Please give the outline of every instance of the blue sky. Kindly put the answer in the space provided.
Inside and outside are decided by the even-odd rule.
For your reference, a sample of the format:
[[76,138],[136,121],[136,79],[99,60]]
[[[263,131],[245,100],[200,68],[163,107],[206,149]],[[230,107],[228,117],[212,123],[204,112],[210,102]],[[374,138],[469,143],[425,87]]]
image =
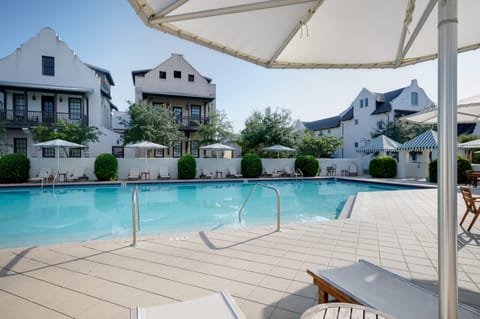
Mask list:
[[[112,89],[113,103],[121,110],[127,110],[127,100],[133,101],[135,95],[130,71],[154,67],[170,57],[171,53],[183,54],[186,60],[203,75],[211,78],[217,87],[217,108],[225,111],[237,132],[242,129],[246,118],[255,110],[263,111],[267,107],[289,109],[292,113],[292,118],[304,121],[312,121],[336,115],[348,107],[363,87],[375,92],[385,92],[409,85],[412,79],[417,79],[419,84],[433,101],[437,101],[437,62],[433,61],[394,70],[274,70],[266,69],[177,38],[149,28],[144,25],[126,0],[85,0],[81,1],[63,0],[18,0],[2,2],[2,14],[0,20],[0,58],[7,56],[23,43],[38,33],[41,28],[50,27],[55,30],[62,40],[86,63],[110,70],[116,85]],[[458,98],[463,99],[480,93],[480,51],[459,54],[458,81]]]

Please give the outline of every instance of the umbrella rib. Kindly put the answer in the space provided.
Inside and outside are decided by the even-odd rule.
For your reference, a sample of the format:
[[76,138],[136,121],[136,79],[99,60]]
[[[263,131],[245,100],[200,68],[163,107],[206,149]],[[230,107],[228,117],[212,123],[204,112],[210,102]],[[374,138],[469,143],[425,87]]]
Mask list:
[[[218,16],[223,15],[241,13],[266,9],[300,4],[315,1],[317,0],[280,0],[276,1],[272,0],[271,1],[267,1],[248,4],[207,10],[175,15],[172,15],[167,17],[164,15],[155,15],[150,18],[150,22],[154,24],[162,24],[172,22],[203,18]],[[174,5],[168,6],[170,7]]]
[[274,53],[270,59],[266,64],[271,67],[275,62],[278,57],[295,35],[297,34],[298,30],[310,20],[318,8],[323,4],[324,0],[317,0],[311,7],[299,22],[292,30]]
[[410,0],[407,7],[406,14],[403,25],[401,38],[399,42],[395,64],[396,68],[401,65],[403,60],[413,44],[424,25],[434,8],[438,0],[430,0],[413,32],[407,43],[403,49],[403,47],[408,29],[408,27],[412,20],[412,16],[415,9],[415,0]]

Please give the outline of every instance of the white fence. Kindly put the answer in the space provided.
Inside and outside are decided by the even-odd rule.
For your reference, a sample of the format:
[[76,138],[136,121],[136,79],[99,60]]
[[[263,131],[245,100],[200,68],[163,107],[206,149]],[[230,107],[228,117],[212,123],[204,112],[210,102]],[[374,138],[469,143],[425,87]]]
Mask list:
[[[160,171],[160,167],[167,167],[172,180],[178,178],[177,169],[178,158],[148,158],[147,162],[142,158],[118,158],[118,178],[121,180],[126,180],[131,168],[137,168],[141,171],[148,170],[150,173],[150,179],[157,179]],[[230,167],[234,167],[239,174],[241,171],[241,158],[223,159],[225,158],[196,158],[197,172],[196,178],[199,178],[202,171],[216,173],[224,177],[228,174]],[[84,168],[84,171],[89,180],[97,180],[94,171],[94,166],[95,158],[60,158],[59,165],[59,171],[63,173],[68,172],[72,172],[78,167]],[[351,165],[358,165],[355,159],[323,159],[318,159],[321,167],[321,176],[327,176],[327,167],[332,166],[336,166],[336,175],[341,175],[342,170],[348,170]],[[294,168],[295,158],[262,158],[262,166],[269,171],[278,170],[285,170],[286,167]],[[30,158],[31,169],[30,170],[30,176],[36,176],[39,172],[41,168],[50,168],[53,173],[57,171],[57,158]],[[358,173],[361,174],[360,168]]]

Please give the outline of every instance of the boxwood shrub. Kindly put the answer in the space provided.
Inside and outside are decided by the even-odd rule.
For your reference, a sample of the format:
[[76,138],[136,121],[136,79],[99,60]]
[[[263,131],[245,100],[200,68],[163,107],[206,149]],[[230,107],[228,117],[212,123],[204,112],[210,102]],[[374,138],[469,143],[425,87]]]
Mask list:
[[23,154],[17,153],[12,154],[6,154],[0,158],[0,183],[19,183],[27,181],[29,177],[30,163],[29,159]]
[[196,161],[194,157],[190,154],[185,154],[179,159],[177,164],[178,174],[178,178],[181,179],[194,179],[196,176]]
[[369,173],[372,177],[381,178],[394,178],[397,174],[397,162],[392,157],[388,156],[383,156],[381,157],[377,157],[371,160],[369,166]]
[[317,176],[320,172],[321,171],[319,163],[317,159],[312,155],[301,155],[296,158],[295,163],[295,169],[300,169],[305,177],[310,177]]
[[116,157],[111,154],[105,153],[97,156],[94,165],[94,172],[98,180],[103,181],[107,181],[116,180],[118,177],[118,162]]
[[248,153],[243,156],[243,157],[241,161],[241,174],[246,178],[257,178],[261,176],[263,168],[262,163],[260,157],[256,154]]
[[[465,171],[468,170],[472,170],[472,168],[471,164],[466,158],[459,156],[457,156],[457,183],[466,183],[467,181],[467,177]],[[438,179],[437,171],[438,161],[436,158],[435,160],[431,161],[429,165],[429,181],[433,183],[437,183]]]

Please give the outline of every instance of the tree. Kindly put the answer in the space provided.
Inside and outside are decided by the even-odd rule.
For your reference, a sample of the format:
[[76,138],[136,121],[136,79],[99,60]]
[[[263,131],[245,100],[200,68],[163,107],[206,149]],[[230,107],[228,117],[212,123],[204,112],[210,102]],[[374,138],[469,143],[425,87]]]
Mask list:
[[210,114],[208,123],[202,123],[199,127],[198,133],[201,137],[202,141],[202,144],[208,144],[215,143],[230,139],[233,137],[233,129],[232,125],[230,121],[228,121],[226,113],[222,110],[217,110]]
[[35,126],[31,128],[32,135],[35,141],[42,142],[54,139],[61,139],[69,141],[75,143],[80,144],[84,144],[88,142],[98,142],[99,137],[102,133],[95,127],[83,127],[76,123],[68,123],[64,120],[60,120],[55,127],[41,125]]
[[337,150],[342,147],[343,143],[343,139],[341,137],[329,136],[323,136],[325,135],[316,136],[311,130],[306,130],[302,139],[298,147],[298,153],[301,155],[312,155],[317,158],[324,157],[332,157]]
[[239,139],[239,143],[241,146],[244,153],[258,153],[261,148],[275,144],[279,144],[290,147],[294,146],[295,134],[296,134],[294,129],[290,111],[284,109],[272,111],[270,107],[267,107],[264,114],[258,111],[254,111],[250,117],[245,122],[245,129],[242,130]]
[[414,124],[407,123],[396,118],[393,122],[387,122],[381,121],[377,122],[377,128],[370,133],[372,138],[384,135],[400,143],[404,143],[408,141],[426,131],[431,127]]
[[130,106],[128,112],[130,119],[128,123],[123,123],[128,127],[123,134],[123,139],[125,144],[132,143],[144,140],[165,145],[171,146],[174,141],[181,141],[185,140],[185,136],[183,132],[180,131],[180,123],[177,122],[174,116],[166,107],[159,105],[152,105],[144,103],[135,103]]

